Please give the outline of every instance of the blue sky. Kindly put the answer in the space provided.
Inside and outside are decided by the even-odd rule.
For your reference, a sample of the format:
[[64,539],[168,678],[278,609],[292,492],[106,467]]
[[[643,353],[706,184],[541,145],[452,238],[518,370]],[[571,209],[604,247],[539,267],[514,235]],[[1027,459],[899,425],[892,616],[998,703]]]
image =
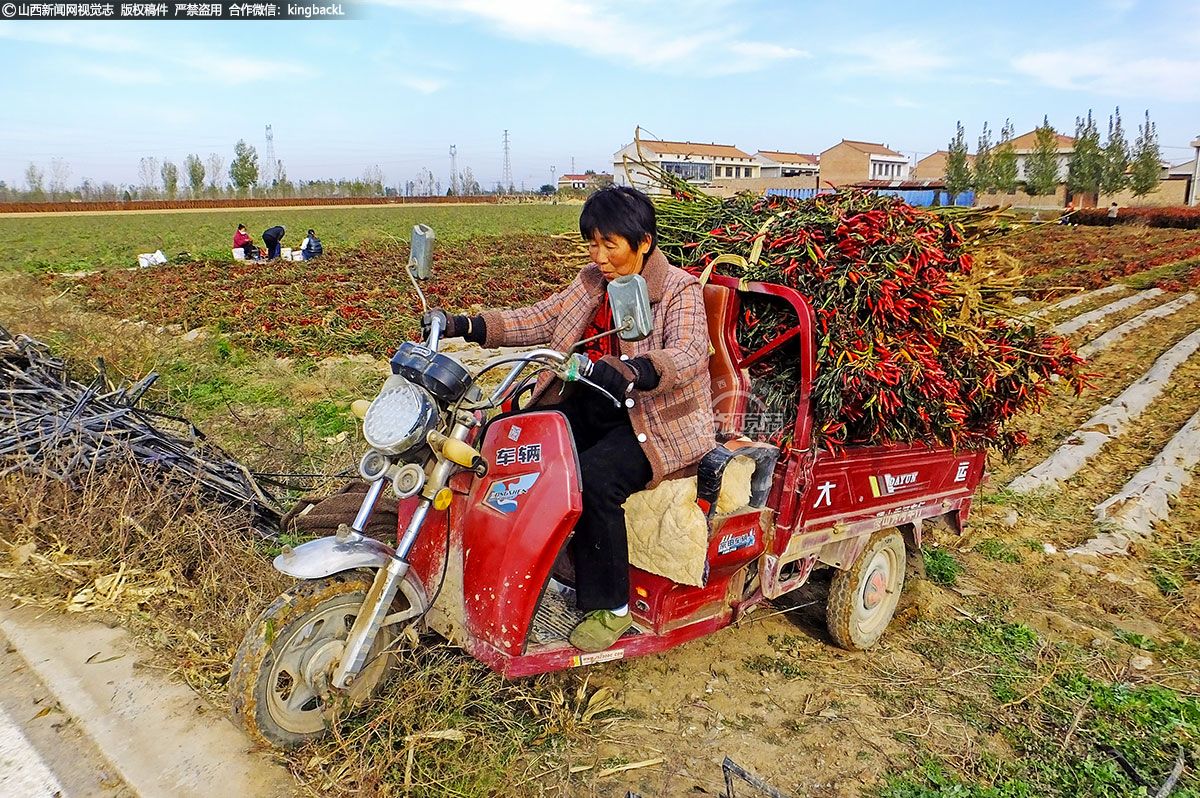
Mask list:
[[1061,133],[1073,134],[1075,117],[1093,108],[1105,132],[1108,116],[1118,104],[1131,143],[1146,108],[1156,124],[1165,159],[1175,163],[1192,157],[1187,144],[1200,133],[1200,5],[1196,0],[978,3],[788,2],[781,0],[380,0],[359,5],[362,20],[275,22],[0,22],[0,179],[19,186],[31,160],[48,174],[54,157],[70,165],[69,185],[83,179],[136,184],[142,155],[181,162],[187,153],[220,153],[227,166],[239,137],[265,152],[264,125],[272,124],[277,154],[292,180],[358,176],[377,163],[392,186],[428,168],[448,186],[450,144],[485,187],[500,179],[503,130],[509,130],[514,184],[534,188],[572,169],[610,171],[612,153],[631,140],[636,125],[658,138],[733,144],[745,150],[821,151],[844,138],[877,141],[916,157],[946,146],[961,119],[972,143],[985,120],[997,131],[1008,116],[1021,134],[1048,116]]

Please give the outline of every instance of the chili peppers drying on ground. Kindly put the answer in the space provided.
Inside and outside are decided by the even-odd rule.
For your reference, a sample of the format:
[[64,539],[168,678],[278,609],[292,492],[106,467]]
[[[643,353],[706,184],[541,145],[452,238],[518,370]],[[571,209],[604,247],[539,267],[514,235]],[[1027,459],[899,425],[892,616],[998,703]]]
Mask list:
[[[854,191],[821,194],[809,200],[743,196],[722,200],[696,193],[691,187],[675,186],[674,196],[658,201],[659,245],[673,262],[698,274],[709,268],[730,276],[787,285],[806,295],[814,308],[817,370],[813,390],[815,444],[833,450],[849,445],[920,441],[965,448],[992,448],[1009,454],[1028,440],[1009,423],[1019,413],[1038,409],[1052,379],[1059,378],[1078,393],[1087,384],[1081,361],[1064,338],[1039,334],[1033,326],[986,311],[978,302],[979,288],[972,281],[972,249],[998,232],[1003,220],[997,211],[961,209],[920,210],[896,198]],[[788,445],[798,400],[796,349],[788,344],[751,369],[752,391],[770,416],[786,420],[759,436]],[[737,338],[747,351],[757,349],[798,323],[788,305],[770,298],[744,297]],[[716,260],[726,254],[745,258],[745,266]]]

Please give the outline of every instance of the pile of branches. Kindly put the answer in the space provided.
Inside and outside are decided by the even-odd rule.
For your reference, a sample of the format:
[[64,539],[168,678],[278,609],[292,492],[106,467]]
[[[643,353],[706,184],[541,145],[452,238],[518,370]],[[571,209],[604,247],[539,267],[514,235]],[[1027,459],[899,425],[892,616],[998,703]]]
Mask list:
[[[815,444],[835,451],[847,445],[925,442],[970,449],[991,448],[1009,455],[1029,439],[1008,423],[1019,413],[1038,410],[1052,380],[1061,379],[1078,393],[1087,385],[1081,361],[1064,338],[1042,335],[1030,324],[1010,319],[980,301],[980,284],[972,278],[972,251],[1002,232],[1008,221],[1000,209],[921,210],[893,197],[852,190],[824,193],[807,200],[741,195],[725,201],[705,195],[665,174],[658,176],[674,190],[671,196],[658,201],[659,245],[672,262],[697,274],[713,267],[718,274],[790,286],[806,296],[814,308],[817,369],[812,395]],[[750,370],[754,392],[773,417],[788,419],[789,424],[760,435],[779,445],[789,445],[799,392],[796,350],[784,347]],[[737,338],[746,350],[756,349],[797,324],[795,313],[777,299],[744,297]]]
[[205,438],[188,420],[140,408],[136,405],[158,376],[152,373],[136,384],[110,386],[101,361],[97,377],[88,385],[72,380],[63,361],[50,357],[47,345],[25,336],[13,336],[0,326],[0,478],[16,472],[47,476],[75,487],[105,467],[133,462],[184,492],[194,488],[211,500],[250,511],[254,527],[268,537],[275,534],[280,516],[279,502],[262,488],[246,468]]

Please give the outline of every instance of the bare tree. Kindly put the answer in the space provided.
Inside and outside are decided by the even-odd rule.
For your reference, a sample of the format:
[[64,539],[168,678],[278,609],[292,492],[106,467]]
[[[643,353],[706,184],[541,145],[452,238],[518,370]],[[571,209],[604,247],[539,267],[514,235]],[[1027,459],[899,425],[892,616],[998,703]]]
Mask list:
[[159,166],[157,158],[152,157],[144,157],[140,159],[139,171],[144,198],[151,198],[157,191],[157,187],[159,176]]
[[384,175],[380,167],[376,164],[364,170],[363,181],[367,186],[369,191],[374,194],[383,194]]
[[50,175],[50,190],[52,199],[57,201],[65,195],[67,191],[67,182],[70,176],[71,170],[70,165],[63,158],[55,158],[51,160]]
[[217,181],[223,178],[225,166],[225,162],[222,156],[216,153],[211,153],[207,159],[208,174],[210,181],[209,187],[214,196],[221,188]]
[[477,195],[481,193],[481,187],[474,176],[471,168],[468,166],[462,170],[458,179],[459,193],[465,196]]

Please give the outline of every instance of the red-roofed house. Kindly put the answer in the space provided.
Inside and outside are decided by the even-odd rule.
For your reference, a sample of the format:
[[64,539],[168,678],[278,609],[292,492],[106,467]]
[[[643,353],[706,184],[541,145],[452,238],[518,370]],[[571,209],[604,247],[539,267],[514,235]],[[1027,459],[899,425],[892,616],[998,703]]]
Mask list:
[[557,179],[557,187],[559,191],[566,190],[586,191],[613,182],[612,174],[594,173],[584,174],[564,174]]
[[910,164],[908,157],[881,144],[846,139],[819,154],[820,178],[822,185],[845,186],[854,185],[868,181],[903,182],[909,178]]
[[754,156],[761,166],[761,177],[767,178],[776,177],[801,177],[810,176],[815,178],[819,172],[818,157],[813,154],[792,153],[760,150]]
[[634,165],[633,161],[643,161],[697,185],[712,185],[719,179],[755,178],[760,176],[761,167],[754,157],[733,146],[701,143],[645,140],[629,144],[614,154],[614,182],[619,185],[630,185],[652,194],[664,192],[649,176],[645,170]]

